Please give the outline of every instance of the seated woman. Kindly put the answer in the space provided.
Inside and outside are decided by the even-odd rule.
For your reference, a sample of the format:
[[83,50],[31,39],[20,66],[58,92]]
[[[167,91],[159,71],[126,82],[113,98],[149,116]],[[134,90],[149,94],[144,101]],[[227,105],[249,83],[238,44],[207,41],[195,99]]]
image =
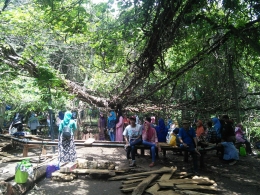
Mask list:
[[238,159],[239,161],[239,156],[238,152],[233,143],[234,142],[226,142],[224,141],[220,143],[219,142],[218,147],[220,147],[221,155],[221,159],[223,159],[226,163],[227,161],[230,165],[234,165],[237,161]]
[[155,159],[156,147],[158,147],[158,151],[160,152],[161,150],[160,145],[158,143],[158,139],[157,134],[155,129],[151,127],[150,123],[147,121],[145,121],[144,124],[144,129],[142,133],[142,135],[143,145],[150,146],[151,148],[152,159],[152,163],[148,166],[151,167],[155,166]]
[[158,139],[158,142],[166,142],[166,138],[168,133],[168,129],[165,125],[164,120],[161,118],[160,117],[158,124],[159,125],[155,127]]
[[237,127],[236,125],[235,131],[236,141],[240,143],[244,143],[246,146],[246,152],[251,155],[254,155],[252,151],[251,145],[249,141],[245,138],[243,130],[243,126],[241,124],[237,124]]
[[206,137],[205,130],[203,126],[203,122],[200,120],[198,120],[196,124],[196,134],[198,142],[198,145],[202,147],[204,147],[204,145],[206,141]]

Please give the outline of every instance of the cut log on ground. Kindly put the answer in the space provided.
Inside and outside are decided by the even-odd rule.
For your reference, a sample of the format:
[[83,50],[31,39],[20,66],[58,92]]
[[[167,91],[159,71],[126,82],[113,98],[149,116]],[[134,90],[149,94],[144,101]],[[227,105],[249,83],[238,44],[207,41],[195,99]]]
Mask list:
[[158,177],[158,174],[151,174],[150,176],[145,179],[139,184],[138,185],[134,190],[132,193],[132,195],[142,195],[143,193],[147,187],[154,179]]

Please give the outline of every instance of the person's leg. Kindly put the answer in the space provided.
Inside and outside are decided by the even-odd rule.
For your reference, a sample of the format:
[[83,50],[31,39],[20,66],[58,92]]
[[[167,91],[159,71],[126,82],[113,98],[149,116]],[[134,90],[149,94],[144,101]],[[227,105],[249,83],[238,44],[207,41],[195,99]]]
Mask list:
[[198,170],[198,166],[197,153],[194,151],[192,151],[190,152],[193,160],[193,166],[194,172],[197,172]]
[[250,154],[252,154],[252,149],[250,144],[251,143],[246,140],[245,142],[246,148],[246,152]]
[[152,159],[152,163],[149,165],[150,167],[154,166],[155,160],[155,151],[156,145],[153,143],[145,141],[143,141],[143,145],[150,146],[151,148]]
[[130,147],[129,147],[131,151],[131,155],[132,163],[131,162],[130,166],[135,166],[135,154],[136,152],[135,145],[137,145],[142,143],[141,139],[136,139],[138,140],[134,139],[131,139],[130,142]]

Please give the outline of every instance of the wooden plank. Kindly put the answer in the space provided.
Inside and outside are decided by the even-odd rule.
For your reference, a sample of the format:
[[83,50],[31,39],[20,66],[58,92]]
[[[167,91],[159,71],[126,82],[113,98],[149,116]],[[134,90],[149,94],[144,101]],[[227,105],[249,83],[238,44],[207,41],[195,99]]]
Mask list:
[[159,184],[157,183],[151,187],[147,189],[146,188],[146,192],[151,194],[154,195],[160,188]]
[[182,190],[206,190],[213,191],[217,191],[217,189],[213,186],[195,185],[197,184],[185,184],[181,185],[183,184],[181,184],[175,185],[176,188]]
[[181,193],[173,191],[173,190],[162,191],[158,191],[160,190],[160,185],[159,187],[158,183],[155,184],[151,187],[146,190],[147,193],[154,195],[181,195]]
[[132,193],[132,195],[142,195],[145,190],[150,183],[157,177],[158,177],[158,174],[152,174],[145,179],[139,184],[137,186]]
[[195,173],[186,173],[188,174],[178,177],[181,179],[187,178],[195,175],[193,174]]
[[123,188],[121,190],[122,192],[127,193],[131,192],[135,189],[136,185],[135,187]]
[[158,191],[153,195],[183,195],[181,193],[173,191],[174,190],[167,190],[165,191]]
[[135,187],[140,183],[142,182],[140,181],[141,182],[133,183],[127,184],[123,184],[119,187],[122,189],[123,188],[130,188]]
[[143,176],[147,175],[156,174],[168,173],[172,171],[172,168],[164,167],[160,168],[162,169],[151,171],[145,172],[132,174],[120,176],[116,176],[116,177],[109,178],[110,181],[125,179],[129,177]]
[[171,188],[175,185],[182,184],[189,184],[206,185],[213,185],[213,183],[212,182],[208,180],[196,179],[173,179],[171,180],[158,182],[158,183],[161,189],[162,188]]
[[122,184],[130,184],[139,182],[143,181],[144,178],[139,178],[141,179],[135,179],[126,181],[122,181]]
[[139,176],[126,178],[124,179],[128,180],[141,179],[148,177],[145,175],[142,176]]
[[176,172],[177,168],[178,167],[174,167],[170,173],[166,173],[162,175],[162,177],[157,181],[166,181],[170,179],[171,179],[172,175]]
[[187,190],[182,190],[182,192],[181,190],[182,194],[189,195],[210,195],[212,194],[207,192],[207,193],[193,191]]

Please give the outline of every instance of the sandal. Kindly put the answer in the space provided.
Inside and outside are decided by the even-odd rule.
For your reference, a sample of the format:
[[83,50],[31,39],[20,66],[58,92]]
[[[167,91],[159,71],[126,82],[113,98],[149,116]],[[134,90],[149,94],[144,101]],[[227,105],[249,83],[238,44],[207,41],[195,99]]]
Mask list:
[[149,163],[149,167],[151,167],[155,166],[155,163],[153,161],[150,165]]

